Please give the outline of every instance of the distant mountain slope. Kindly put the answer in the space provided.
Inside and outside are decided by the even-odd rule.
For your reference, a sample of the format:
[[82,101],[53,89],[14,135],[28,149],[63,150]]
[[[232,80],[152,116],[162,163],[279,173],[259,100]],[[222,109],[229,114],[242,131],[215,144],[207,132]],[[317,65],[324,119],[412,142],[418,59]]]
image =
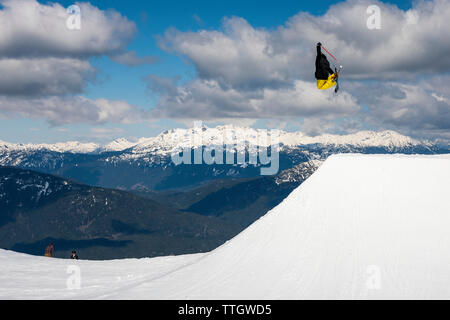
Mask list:
[[0,167],[0,247],[35,254],[41,255],[46,245],[52,240],[55,244],[57,257],[67,257],[72,249],[78,248],[82,257],[92,259],[103,259],[154,256],[206,251],[219,245],[241,230],[239,226],[230,224],[213,217],[208,217],[188,212],[181,212],[154,201],[127,192],[102,188],[89,187],[69,180],[28,170]]
[[286,169],[275,176],[267,176],[244,179],[220,180],[216,180],[206,185],[192,190],[182,191],[168,191],[158,192],[144,189],[136,190],[137,194],[156,200],[164,204],[184,211],[193,212],[203,215],[217,217],[221,219],[245,228],[278,204],[293,190],[309,177],[321,165],[322,161],[318,160],[311,160],[313,161],[304,162],[290,169]]

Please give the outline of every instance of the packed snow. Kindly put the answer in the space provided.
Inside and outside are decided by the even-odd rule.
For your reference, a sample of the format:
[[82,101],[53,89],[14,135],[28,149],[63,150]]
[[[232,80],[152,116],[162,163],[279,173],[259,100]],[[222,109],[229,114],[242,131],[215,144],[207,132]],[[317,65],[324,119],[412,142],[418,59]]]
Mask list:
[[[0,299],[97,299],[125,290],[165,275],[197,260],[202,254],[139,259],[130,259],[103,261],[90,261],[37,257],[0,249]],[[73,281],[71,277],[75,277],[80,276],[80,289],[76,289],[77,280]],[[74,266],[79,268],[79,273],[73,269]]]
[[[220,247],[208,253],[159,258],[104,261],[76,261],[38,257],[0,250],[0,299],[69,299],[73,298],[90,299],[450,299],[450,204],[448,200],[450,187],[450,155],[370,155],[348,154],[330,156],[318,170],[280,204],[241,233]],[[69,265],[79,266],[81,283],[79,289],[71,289],[66,286],[71,275],[66,273]]]

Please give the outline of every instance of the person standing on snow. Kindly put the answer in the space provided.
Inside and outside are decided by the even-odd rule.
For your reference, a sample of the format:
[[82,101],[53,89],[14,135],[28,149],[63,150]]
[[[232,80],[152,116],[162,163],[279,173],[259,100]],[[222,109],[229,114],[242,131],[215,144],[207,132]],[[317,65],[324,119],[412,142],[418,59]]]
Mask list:
[[71,255],[71,259],[78,260],[78,255],[77,255],[75,250],[73,250]]
[[53,257],[54,250],[54,246],[53,243],[51,243],[46,247],[45,252],[45,256],[48,257]]

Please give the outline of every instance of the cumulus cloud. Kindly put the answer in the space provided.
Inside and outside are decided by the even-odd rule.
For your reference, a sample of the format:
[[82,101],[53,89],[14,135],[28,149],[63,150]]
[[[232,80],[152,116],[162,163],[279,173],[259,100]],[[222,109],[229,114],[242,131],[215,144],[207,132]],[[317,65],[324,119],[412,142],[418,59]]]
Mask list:
[[[369,110],[364,116],[364,121],[378,127],[389,128],[393,128],[414,136],[441,137],[447,136],[450,131],[450,96],[440,93],[440,87],[429,87],[420,83],[407,83],[393,82],[389,81],[369,84],[365,84],[353,83],[350,90],[356,98],[359,103],[367,105]],[[432,84],[436,80],[432,78],[428,81]]]
[[70,58],[36,58],[32,59],[26,58],[19,59],[13,58],[0,59],[0,95],[15,96],[39,96],[62,95],[77,93],[81,93],[85,88],[87,81],[94,79],[96,71],[87,61]]
[[96,72],[89,62],[90,58],[98,56],[109,56],[115,61],[128,65],[138,65],[155,62],[155,58],[150,56],[140,57],[133,51],[127,51],[126,47],[132,39],[136,31],[136,24],[114,10],[103,11],[88,3],[77,3],[80,9],[81,19],[81,30],[71,30],[67,27],[66,22],[70,16],[65,7],[57,3],[42,4],[34,0],[0,0],[0,94],[7,95],[26,95],[35,96],[77,94],[82,92],[87,82],[93,79]]
[[81,96],[63,97],[56,96],[41,98],[20,98],[0,97],[0,114],[7,115],[17,115],[34,118],[44,118],[48,120],[50,124],[55,126],[59,125],[79,123],[100,124],[109,122],[124,123],[128,123],[137,122],[147,118],[147,113],[138,107],[131,105],[124,101],[101,99],[89,99]]
[[[200,78],[215,79],[234,86],[252,87],[285,84],[294,78],[311,79],[314,73],[315,44],[319,41],[334,51],[344,66],[346,76],[358,79],[375,79],[403,77],[425,72],[450,72],[450,39],[447,35],[447,22],[450,17],[450,6],[447,0],[420,1],[410,10],[404,11],[393,5],[371,0],[350,0],[331,6],[323,16],[315,16],[302,12],[289,19],[285,24],[273,30],[254,28],[246,20],[236,17],[224,18],[222,30],[202,30],[198,32],[183,32],[173,29],[168,30],[160,40],[160,46],[167,50],[182,54],[189,58],[196,67]],[[381,8],[381,30],[369,30],[366,24],[369,16],[366,11],[368,6],[376,4]]]
[[224,18],[223,31],[215,31],[183,32],[170,28],[159,42],[161,47],[171,52],[180,53],[187,56],[194,64],[200,78],[217,80],[224,85],[230,85],[237,88],[252,89],[267,86],[277,86],[288,83],[290,70],[289,61],[284,53],[274,52],[270,44],[270,32],[255,29],[243,18]]
[[144,117],[144,111],[123,101],[100,99],[93,100],[78,95],[83,92],[88,82],[94,80],[97,71],[89,62],[90,57],[109,56],[116,61],[128,65],[136,65],[155,62],[151,56],[140,57],[133,51],[127,51],[126,47],[136,32],[135,24],[115,10],[102,11],[89,3],[76,3],[80,7],[81,19],[81,30],[70,30],[65,23],[70,15],[62,5],[55,3],[42,4],[35,0],[0,0],[0,114],[12,116],[17,115],[36,118],[45,118],[53,125],[69,124],[81,122],[95,124],[109,122],[124,122],[137,121]]
[[75,94],[82,93],[87,81],[94,79],[95,71],[88,61],[93,56],[111,55],[118,56],[117,61],[125,63],[149,62],[148,57],[142,58],[139,62],[136,53],[126,51],[126,47],[136,31],[136,27],[134,23],[113,10],[102,11],[88,3],[77,3],[81,12],[81,30],[69,30],[66,25],[69,14],[64,7],[56,3],[42,4],[34,0],[0,0],[0,95],[43,96]]
[[103,11],[87,3],[77,3],[81,11],[81,30],[69,30],[65,24],[69,16],[64,7],[57,3],[41,4],[34,0],[1,0],[0,3],[3,7],[0,12],[0,57],[6,58],[35,57],[59,57],[86,58],[119,52],[124,50],[136,31],[136,25],[116,11],[112,10]]
[[164,118],[197,118],[206,120],[234,118],[255,119],[261,118],[298,117],[324,117],[328,119],[339,116],[348,116],[356,113],[359,109],[355,100],[350,94],[343,92],[339,95],[335,95],[329,92],[317,90],[314,83],[298,80],[291,86],[280,89],[266,88],[255,91],[242,91],[231,88],[224,88],[215,80],[202,80],[198,79],[182,86],[176,86],[171,79],[162,79],[158,77],[151,77],[149,86],[158,91],[161,96],[158,106],[153,112],[154,116]]

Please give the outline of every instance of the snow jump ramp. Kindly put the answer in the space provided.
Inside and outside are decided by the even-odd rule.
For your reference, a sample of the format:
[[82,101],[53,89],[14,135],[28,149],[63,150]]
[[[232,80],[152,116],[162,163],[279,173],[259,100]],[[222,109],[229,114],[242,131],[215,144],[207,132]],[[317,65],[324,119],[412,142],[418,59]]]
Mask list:
[[236,237],[189,266],[123,293],[127,296],[135,298],[174,299],[429,299],[450,299],[450,155],[425,156],[417,155],[348,155],[332,155],[311,177],[295,190],[280,204]]

